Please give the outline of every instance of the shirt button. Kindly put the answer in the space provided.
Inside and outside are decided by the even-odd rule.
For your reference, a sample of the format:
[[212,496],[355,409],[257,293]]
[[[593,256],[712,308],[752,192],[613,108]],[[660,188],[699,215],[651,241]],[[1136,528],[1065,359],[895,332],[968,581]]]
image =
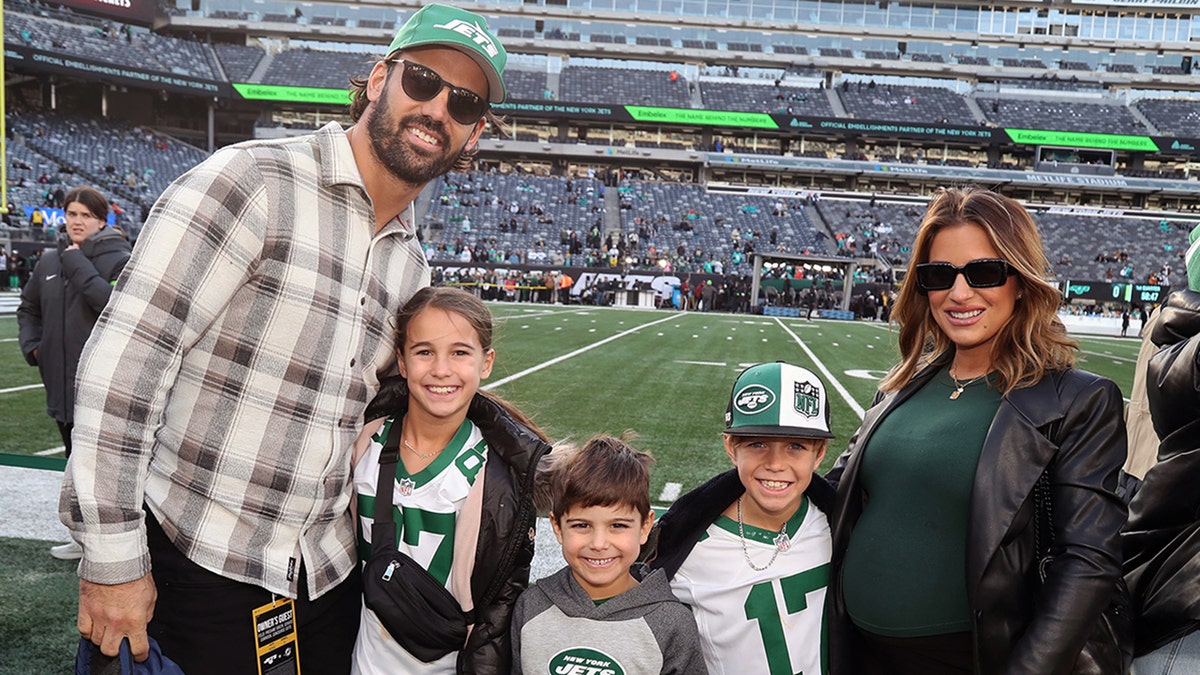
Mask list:
[[356,365],[356,359],[352,358],[350,362],[350,366],[353,367]]
[[366,298],[365,296],[360,299],[360,305],[361,305],[365,306],[366,302]]

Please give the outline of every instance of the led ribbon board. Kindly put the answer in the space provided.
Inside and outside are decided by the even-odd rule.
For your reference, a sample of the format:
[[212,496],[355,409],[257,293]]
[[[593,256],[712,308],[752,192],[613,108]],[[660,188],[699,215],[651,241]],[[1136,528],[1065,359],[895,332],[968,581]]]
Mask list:
[[1134,151],[1159,152],[1160,149],[1149,136],[1142,136],[1076,132],[1069,132],[1005,128],[1005,132],[1014,143],[1024,145],[1042,145]]

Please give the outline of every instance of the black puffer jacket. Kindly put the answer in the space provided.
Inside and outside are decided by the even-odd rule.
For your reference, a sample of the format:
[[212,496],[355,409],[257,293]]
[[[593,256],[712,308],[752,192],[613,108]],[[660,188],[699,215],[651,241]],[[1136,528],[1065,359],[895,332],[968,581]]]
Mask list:
[[1125,574],[1134,600],[1136,653],[1141,655],[1200,628],[1200,490],[1196,489],[1200,479],[1200,293],[1187,290],[1172,293],[1161,310],[1160,318],[1149,338],[1162,349],[1150,359],[1146,380],[1149,404],[1156,433],[1161,439],[1156,464],[1147,472],[1142,487],[1130,505],[1130,519],[1123,537],[1126,557]]
[[[511,668],[510,625],[513,606],[519,594],[527,587],[534,548],[535,509],[533,503],[534,475],[539,462],[552,447],[489,398],[476,393],[467,416],[480,430],[487,442],[489,454],[485,469],[483,508],[471,586],[474,603],[474,627],[457,660],[457,673],[482,675],[508,673]],[[402,417],[407,409],[407,386],[402,378],[394,377],[382,382],[380,392],[367,408],[363,419],[370,420],[388,416]]]
[[48,414],[61,423],[73,423],[74,381],[83,347],[112,292],[114,282],[124,268],[131,254],[132,246],[115,229],[105,227],[84,240],[77,250],[46,251],[36,265],[22,293],[18,314],[20,347],[28,363],[38,367],[46,390]]
[[[1121,570],[1120,530],[1126,519],[1125,505],[1115,494],[1119,469],[1125,461],[1126,445],[1121,393],[1113,382],[1083,371],[1068,370],[1047,374],[1038,384],[1005,394],[988,431],[976,470],[970,505],[965,576],[973,623],[975,672],[981,675],[1062,675],[1075,670],[1076,658],[1113,596]],[[859,430],[826,478],[838,484],[838,501],[832,518],[834,570],[839,570],[855,525],[869,497],[860,486],[861,452],[882,420],[930,379],[952,355],[946,352],[899,391],[884,397],[868,411]],[[1035,594],[1035,545],[1033,488],[1042,472],[1050,465],[1055,557],[1040,592]],[[838,571],[831,580],[831,673],[855,673],[857,635],[846,613]],[[1104,672],[1118,673],[1121,665]]]

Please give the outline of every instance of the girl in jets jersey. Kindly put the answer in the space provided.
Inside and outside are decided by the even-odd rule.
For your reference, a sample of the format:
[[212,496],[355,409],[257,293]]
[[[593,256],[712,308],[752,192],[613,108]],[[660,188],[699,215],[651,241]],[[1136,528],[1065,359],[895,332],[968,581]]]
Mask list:
[[366,412],[368,423],[355,447],[354,470],[360,555],[365,560],[370,551],[370,536],[381,449],[393,427],[400,424],[399,457],[393,489],[393,521],[397,524],[397,547],[444,585],[468,616],[469,629],[463,648],[427,664],[406,650],[364,602],[353,664],[354,673],[508,673],[511,655],[508,633],[513,603],[527,584],[532,556],[535,513],[532,498],[534,472],[540,458],[551,449],[544,435],[524,416],[504,402],[480,391],[480,382],[490,375],[494,359],[491,314],[478,297],[454,288],[424,288],[411,299],[398,315],[399,377],[385,384]]

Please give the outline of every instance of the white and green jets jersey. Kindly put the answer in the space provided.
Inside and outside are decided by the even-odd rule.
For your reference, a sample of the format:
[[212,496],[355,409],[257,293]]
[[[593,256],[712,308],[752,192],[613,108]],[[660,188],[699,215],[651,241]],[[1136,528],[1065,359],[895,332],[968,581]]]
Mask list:
[[830,529],[826,515],[805,500],[785,528],[786,540],[779,533],[745,525],[745,549],[757,567],[765,566],[778,549],[779,553],[773,563],[763,571],[755,571],[747,562],[737,522],[722,515],[708,528],[675,575],[670,585],[676,597],[694,611],[706,664],[710,675],[752,673],[775,675],[827,675],[827,641],[825,607],[832,547]]
[[[480,431],[470,420],[465,420],[450,443],[427,468],[411,476],[399,461],[393,491],[393,520],[396,524],[398,549],[411,557],[449,588],[456,520],[470,489],[486,462],[487,448]],[[456,654],[452,653],[433,663],[426,664],[416,659],[391,638],[374,613],[364,605],[353,665],[354,673],[455,673]],[[354,484],[357,495],[358,535],[360,559],[365,561],[369,555],[380,454],[394,420],[389,419],[378,430],[366,452],[354,468]]]

